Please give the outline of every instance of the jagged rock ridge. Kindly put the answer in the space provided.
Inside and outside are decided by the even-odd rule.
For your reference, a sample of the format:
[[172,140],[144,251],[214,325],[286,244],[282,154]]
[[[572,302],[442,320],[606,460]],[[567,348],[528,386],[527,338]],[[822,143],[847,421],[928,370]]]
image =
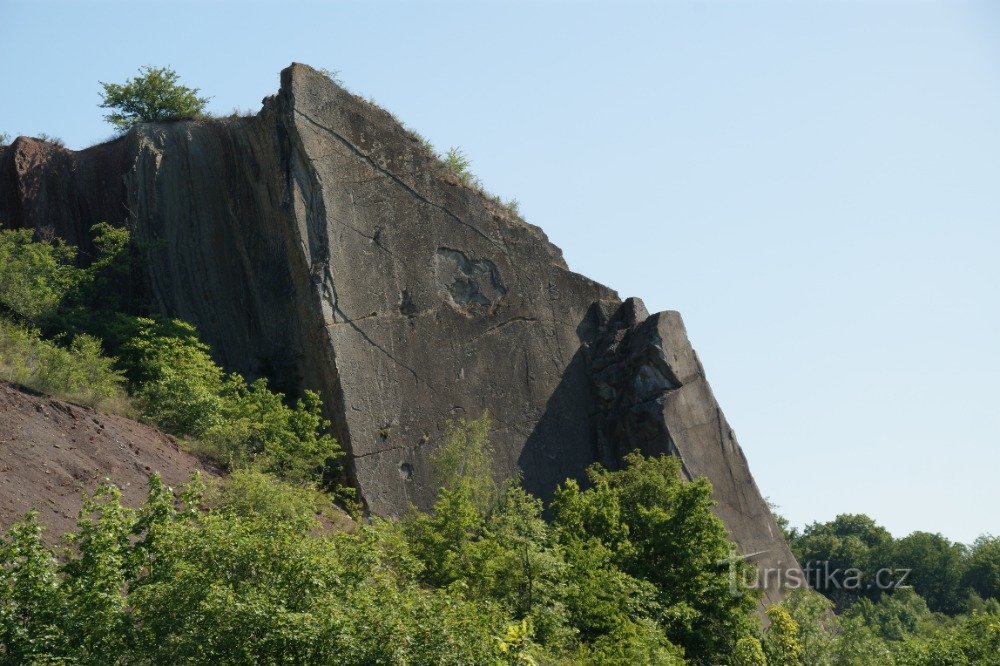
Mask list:
[[131,227],[145,250],[149,293],[160,312],[194,322],[225,366],[251,377],[267,375],[278,388],[294,395],[306,387],[321,391],[336,434],[350,455],[352,476],[370,511],[398,516],[411,503],[426,507],[435,493],[429,459],[448,419],[491,413],[497,475],[522,474],[527,488],[545,497],[565,477],[579,477],[592,461],[615,465],[626,450],[680,454],[687,474],[708,476],[715,486],[720,514],[742,551],[782,567],[797,567],[754,483],[742,453],[716,404],[676,312],[648,316],[638,300],[620,301],[615,292],[571,271],[543,233],[453,177],[391,115],[352,95],[309,67],[295,64],[282,72],[280,91],[252,118],[143,125],[114,142],[75,153],[22,138],[0,153],[0,220],[90,248],[86,229],[100,219]]

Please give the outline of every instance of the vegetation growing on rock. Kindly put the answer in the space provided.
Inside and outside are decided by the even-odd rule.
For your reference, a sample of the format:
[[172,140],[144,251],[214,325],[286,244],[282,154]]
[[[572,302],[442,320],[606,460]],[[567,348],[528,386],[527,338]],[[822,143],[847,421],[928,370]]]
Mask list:
[[209,98],[198,96],[199,90],[178,84],[179,75],[169,67],[146,66],[139,69],[141,73],[122,84],[100,82],[103,89],[101,107],[115,110],[104,118],[120,131],[126,131],[138,123],[197,118],[203,114]]

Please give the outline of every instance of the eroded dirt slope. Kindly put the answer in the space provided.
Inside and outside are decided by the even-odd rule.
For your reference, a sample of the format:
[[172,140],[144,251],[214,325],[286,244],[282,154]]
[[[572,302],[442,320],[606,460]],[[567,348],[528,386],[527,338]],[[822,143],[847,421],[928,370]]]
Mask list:
[[157,471],[168,485],[175,487],[184,484],[197,469],[212,475],[195,457],[181,450],[170,437],[146,425],[121,417],[26,392],[12,385],[0,382],[0,530],[5,531],[28,510],[36,509],[46,529],[46,540],[53,542],[74,527],[84,492],[92,492],[106,477],[120,487],[126,504],[137,506],[145,500],[148,476]]

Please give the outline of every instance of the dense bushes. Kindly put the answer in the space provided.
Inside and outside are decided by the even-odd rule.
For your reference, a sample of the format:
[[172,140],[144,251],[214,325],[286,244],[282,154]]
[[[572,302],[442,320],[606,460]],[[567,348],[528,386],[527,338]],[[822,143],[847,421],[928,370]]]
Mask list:
[[79,272],[71,265],[76,255],[75,249],[59,241],[52,243],[34,243],[31,230],[5,230],[0,233],[0,314],[5,314],[36,325],[54,313],[64,297],[79,279]]
[[75,553],[60,565],[41,544],[38,525],[32,516],[12,529],[0,552],[0,663],[156,664],[401,663],[424,664],[500,663],[520,655],[501,652],[499,638],[507,632],[506,620],[498,611],[462,600],[461,595],[415,586],[405,567],[390,559],[396,537],[385,525],[366,527],[353,534],[340,532],[321,537],[309,537],[295,523],[230,513],[175,510],[173,496],[154,478],[148,503],[137,513],[121,507],[116,489],[104,486],[87,505],[75,536]]
[[1000,665],[1000,604],[993,602],[976,611],[952,617],[930,611],[924,601],[913,590],[902,590],[874,602],[863,598],[839,615],[833,615],[831,602],[815,592],[800,590],[790,595],[783,604],[797,624],[797,641],[801,650],[801,663],[811,666],[841,665],[848,666],[869,666],[873,664],[891,666]]
[[256,468],[296,482],[326,482],[333,485],[342,476],[336,464],[342,452],[327,431],[329,423],[322,418],[320,397],[309,391],[292,404],[280,393],[272,392],[263,378],[249,384],[238,374],[228,374],[212,360],[209,347],[200,341],[196,329],[185,322],[139,316],[141,308],[129,286],[135,252],[127,231],[103,223],[93,226],[91,243],[96,251],[84,269],[75,265],[76,251],[59,242],[34,242],[29,231],[0,231],[0,378],[89,405],[123,402],[126,387],[139,416],[170,433],[189,439],[189,447],[231,468]]
[[[952,615],[972,609],[978,598],[1000,597],[1000,547],[996,538],[982,537],[971,547],[952,542],[942,535],[918,531],[898,539],[866,515],[843,514],[828,522],[810,524],[801,534],[791,533],[789,543],[798,560],[811,571],[809,583],[834,601],[838,610],[845,610],[862,599],[877,601],[884,595],[893,594],[897,583],[906,588],[912,587],[933,611]],[[845,586],[853,572],[858,572],[854,584]],[[827,577],[827,572],[840,576],[839,581]]]
[[16,325],[0,319],[0,380],[17,383],[35,390],[86,405],[107,407],[113,402],[117,408],[124,398],[124,377],[113,366],[113,360],[103,356],[100,341],[88,335],[77,335],[66,347],[41,338],[38,330]]
[[[103,486],[83,509],[68,559],[58,562],[41,543],[37,521],[31,516],[13,528],[0,547],[0,663],[205,663],[570,664],[683,664],[686,654],[695,663],[730,663],[737,642],[760,639],[751,595],[718,597],[710,591],[728,583],[728,572],[700,550],[727,555],[731,547],[699,484],[683,483],[670,459],[633,458],[622,472],[593,469],[594,489],[566,485],[550,523],[542,518],[543,504],[512,482],[500,487],[491,506],[482,509],[464,481],[442,490],[433,511],[390,522],[375,520],[349,530],[331,529],[330,498],[256,471],[239,471],[207,495],[196,482],[178,500],[153,477],[147,504],[136,512],[122,507],[114,487]],[[451,426],[453,449],[475,441],[485,421]],[[658,568],[669,561],[670,567],[694,576],[701,584],[676,589]],[[685,530],[672,536],[643,534],[644,527],[675,529]]]

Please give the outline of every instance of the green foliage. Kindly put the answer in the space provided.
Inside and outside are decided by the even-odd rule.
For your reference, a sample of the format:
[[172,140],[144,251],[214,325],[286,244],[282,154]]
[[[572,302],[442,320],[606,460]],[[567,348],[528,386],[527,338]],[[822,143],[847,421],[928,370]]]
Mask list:
[[739,639],[736,644],[733,659],[733,666],[767,666],[767,659],[762,644],[758,638],[747,636]]
[[[107,404],[111,399],[123,401],[123,376],[142,416],[170,433],[203,440],[194,447],[233,468],[250,466],[295,482],[309,483],[325,478],[332,489],[343,475],[336,462],[342,454],[336,441],[326,432],[330,424],[322,418],[320,396],[306,390],[301,399],[289,406],[283,394],[270,391],[265,379],[248,384],[238,375],[224,373],[190,323],[134,316],[132,298],[128,290],[135,251],[128,231],[101,222],[90,229],[94,253],[85,269],[74,266],[75,250],[60,243],[34,242],[28,231],[0,231],[0,314],[24,322],[38,322],[41,329],[27,328],[0,319],[0,378],[86,404]],[[117,359],[102,354],[102,349],[115,351]]]
[[906,537],[896,540],[889,550],[892,566],[910,569],[911,573],[906,582],[914,588],[926,601],[930,610],[952,614],[962,610],[966,596],[961,589],[961,585],[964,572],[964,561],[965,549],[961,544],[954,544],[941,535],[924,532],[914,532]]
[[32,515],[14,527],[0,546],[0,664],[49,663],[104,664],[118,663],[265,664],[287,663],[532,664],[530,622],[512,634],[512,620],[493,606],[466,601],[458,591],[421,588],[411,579],[412,567],[395,530],[383,523],[317,538],[271,515],[247,515],[229,508],[202,513],[176,510],[172,495],[154,478],[146,505],[137,512],[122,508],[115,488],[105,485],[85,505],[69,556],[61,565],[41,544],[37,522]]
[[66,638],[62,624],[64,617],[63,612],[66,602],[56,569],[56,560],[42,543],[40,526],[35,513],[29,513],[25,519],[11,528],[5,541],[0,542],[0,664],[15,664],[45,663],[45,657],[62,654]]
[[806,589],[797,589],[787,592],[783,605],[798,626],[797,638],[802,650],[802,661],[809,666],[832,666],[836,663],[838,643],[837,639],[840,633],[840,620],[834,613],[834,606],[831,601],[819,593]]
[[75,249],[58,240],[51,243],[34,241],[31,230],[0,230],[0,314],[6,314],[28,323],[37,324],[54,313],[66,295],[80,280],[80,272],[73,264],[76,254]]
[[248,386],[240,376],[234,374],[227,377],[220,395],[222,399],[221,419],[212,424],[203,435],[203,441],[232,467],[253,465],[265,471],[294,482],[309,482],[321,479],[329,466],[342,456],[338,443],[326,432],[331,423],[321,416],[322,404],[318,394],[306,390],[303,397],[292,407],[286,406],[284,394],[269,391],[266,379],[259,379]]
[[572,480],[557,490],[552,508],[555,526],[564,545],[596,538],[610,552],[612,561],[625,574],[654,585],[665,622],[666,633],[672,642],[684,646],[691,659],[707,661],[731,654],[738,639],[753,633],[758,623],[753,615],[757,595],[740,587],[744,578],[741,569],[750,565],[733,556],[733,547],[721,522],[712,510],[711,485],[702,478],[689,483],[681,479],[678,459],[668,456],[647,459],[635,453],[625,457],[626,468],[612,472],[595,465],[589,472],[592,487],[584,491]]
[[211,358],[208,346],[200,341],[193,326],[179,320],[163,321],[137,317],[122,324],[132,329],[122,337],[126,340],[121,349],[122,364],[130,380],[136,402],[145,415],[163,429],[178,435],[202,436],[222,420],[224,376],[222,370]]
[[766,613],[770,623],[763,640],[763,647],[768,666],[802,666],[802,647],[799,642],[799,625],[792,617],[786,608],[780,605],[772,605],[767,608]]
[[115,110],[104,118],[122,132],[140,123],[180,119],[191,119],[201,117],[210,98],[198,97],[199,90],[178,84],[179,75],[169,67],[146,66],[139,69],[141,74],[128,80],[124,84],[100,83],[103,89],[101,107]]
[[647,620],[638,622],[626,621],[617,625],[607,634],[600,637],[581,651],[582,662],[596,666],[617,666],[623,664],[642,666],[679,666],[685,663],[683,650],[669,642],[654,622]]
[[442,443],[431,457],[435,483],[441,489],[449,491],[463,491],[481,512],[488,511],[497,500],[498,486],[492,471],[493,452],[489,441],[490,419],[488,413],[484,412],[479,419],[448,421]]
[[1000,599],[1000,537],[982,536],[972,546],[968,558],[967,568],[964,577],[964,585],[973,590],[982,598]]
[[[811,562],[815,564],[818,573],[811,576],[810,583],[834,601],[841,611],[862,596],[878,597],[880,593],[875,576],[881,567],[891,564],[890,555],[893,539],[890,533],[865,515],[843,514],[828,523],[814,523],[806,527],[801,536],[792,539],[790,545],[797,558],[804,566]],[[826,576],[828,572],[839,572],[840,579]],[[844,584],[852,585],[852,589],[844,589]]]
[[38,330],[12,324],[0,319],[0,379],[18,384],[80,404],[98,406],[123,399],[124,378],[120,372],[114,369],[114,359],[103,356],[100,341],[90,336],[79,334],[66,346],[41,338]]
[[283,524],[299,532],[308,532],[319,527],[321,518],[337,522],[342,522],[334,511],[330,496],[312,487],[289,483],[255,469],[237,469],[215,484],[208,502],[214,510],[225,515],[246,519],[255,518],[276,524]]
[[924,599],[911,590],[901,590],[894,594],[884,596],[876,602],[863,598],[846,610],[843,614],[844,620],[859,619],[882,639],[900,641],[919,630],[921,623],[931,619],[931,614]]
[[201,342],[194,327],[179,320],[165,321],[146,318],[123,319],[122,364],[131,380],[135,399],[145,415],[166,431],[201,439],[200,451],[234,468],[252,466],[294,482],[309,482],[321,479],[342,455],[339,445],[326,431],[330,424],[321,415],[322,401],[316,393],[309,391],[291,407],[287,405],[283,394],[270,391],[266,379],[260,379],[248,385],[238,374],[226,374],[211,358],[209,347]]
[[[1000,596],[1000,549],[995,538],[983,537],[970,548],[950,541],[941,535],[918,531],[896,540],[885,530],[865,515],[841,515],[831,522],[809,525],[802,534],[790,533],[790,545],[802,564],[811,567],[810,581],[821,592],[836,602],[842,612],[863,597],[875,601],[885,594],[897,594],[903,588],[912,587],[925,601],[931,611],[955,615]],[[825,571],[838,571],[843,584],[849,572],[858,571],[855,590],[839,589],[824,577]]]
[[457,147],[448,148],[443,160],[447,168],[464,184],[471,187],[480,187],[479,181],[471,171],[471,161],[461,149]]

